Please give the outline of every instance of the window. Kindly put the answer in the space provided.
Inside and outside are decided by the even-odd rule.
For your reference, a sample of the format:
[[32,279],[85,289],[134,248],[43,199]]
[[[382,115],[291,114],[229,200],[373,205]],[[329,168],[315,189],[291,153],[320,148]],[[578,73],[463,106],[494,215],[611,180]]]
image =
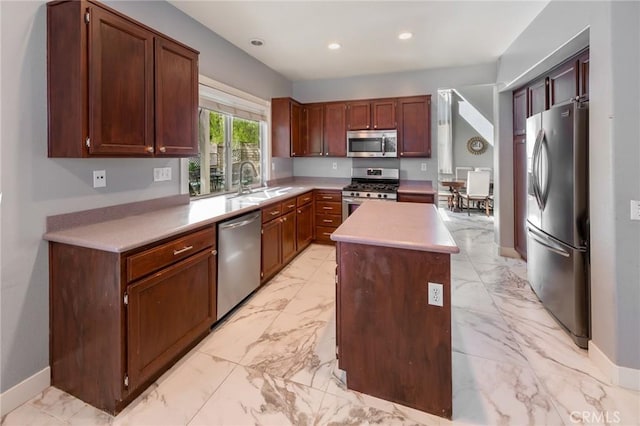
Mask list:
[[[265,179],[263,163],[263,148],[266,141],[266,113],[269,104],[264,101],[258,102],[238,97],[206,85],[200,84],[199,133],[200,155],[188,159],[188,191],[191,196],[195,196],[236,191],[240,183],[244,186],[261,186]],[[242,177],[240,174],[242,165]]]

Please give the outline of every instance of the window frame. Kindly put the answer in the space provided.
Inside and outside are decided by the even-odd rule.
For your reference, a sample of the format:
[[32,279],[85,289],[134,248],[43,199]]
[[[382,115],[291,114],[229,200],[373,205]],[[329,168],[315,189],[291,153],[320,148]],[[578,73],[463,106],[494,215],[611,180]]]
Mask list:
[[[199,74],[199,97],[198,108],[212,109],[200,105],[203,98],[214,101],[229,107],[255,112],[266,118],[264,121],[256,120],[259,124],[260,138],[260,183],[251,185],[252,187],[265,186],[267,181],[271,178],[271,143],[270,139],[271,117],[270,101],[265,100]],[[237,188],[232,186],[232,162],[225,169],[224,191],[192,196],[189,199],[198,199],[223,195],[235,192]],[[180,163],[180,194],[189,194],[189,158],[181,158]],[[215,111],[223,114],[225,126],[225,150],[227,158],[232,158],[232,136],[231,131],[227,132],[228,126],[232,126],[232,120],[235,116],[223,111]],[[243,119],[245,117],[236,117]]]

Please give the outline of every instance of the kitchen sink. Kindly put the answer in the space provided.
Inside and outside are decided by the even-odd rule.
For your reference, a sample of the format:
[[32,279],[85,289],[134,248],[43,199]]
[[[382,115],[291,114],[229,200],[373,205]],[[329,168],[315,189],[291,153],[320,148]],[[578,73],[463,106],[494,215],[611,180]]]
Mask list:
[[280,187],[266,188],[257,188],[248,193],[230,196],[229,199],[234,200],[232,201],[238,200],[242,202],[259,204],[260,203],[279,196],[285,195],[295,189],[295,187]]

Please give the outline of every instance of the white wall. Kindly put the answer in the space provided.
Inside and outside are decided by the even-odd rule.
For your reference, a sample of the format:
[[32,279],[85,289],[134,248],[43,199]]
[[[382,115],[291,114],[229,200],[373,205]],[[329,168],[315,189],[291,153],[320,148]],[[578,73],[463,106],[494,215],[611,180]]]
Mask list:
[[[453,93],[452,96],[452,127],[453,131],[452,135],[453,147],[453,171],[455,174],[455,167],[486,167],[493,168],[493,158],[494,152],[493,145],[488,144],[488,148],[483,154],[475,155],[469,152],[467,148],[467,143],[470,138],[480,136],[480,134],[459,114],[459,104],[463,99]],[[483,104],[486,108],[493,109],[493,91],[491,87],[485,86],[489,88],[489,92],[485,94],[489,99],[488,103],[484,97],[480,97],[475,100],[478,104]],[[470,102],[472,100],[466,99]],[[490,108],[487,104],[490,104]]]
[[[432,142],[431,146],[432,156],[428,159],[403,159],[400,164],[402,179],[437,181],[437,160],[436,97],[438,89],[491,83],[495,82],[496,72],[496,67],[494,63],[481,65],[374,75],[338,79],[303,81],[293,82],[293,97],[300,102],[320,102],[325,101],[407,96],[431,94],[432,98],[431,118]],[[315,173],[331,173],[331,169],[326,169],[324,159],[305,159],[301,163],[297,157],[294,161],[294,175],[300,172],[308,173],[309,168]],[[427,172],[421,172],[421,163],[427,163]],[[305,164],[304,168],[295,164]]]
[[[499,82],[508,82],[539,62],[588,26],[590,31],[590,179],[592,338],[595,345],[616,365],[640,370],[640,284],[640,222],[631,222],[629,216],[629,199],[640,199],[640,132],[638,99],[640,99],[640,52],[638,47],[640,38],[640,2],[572,2],[552,1],[508,49],[501,59],[498,71]],[[510,92],[500,96],[500,116],[510,114],[511,104]],[[510,138],[510,127],[501,124],[499,131],[501,140]],[[500,155],[501,168],[510,169],[511,163],[509,157]],[[509,230],[501,223],[500,231],[508,234]]]
[[[50,215],[179,194],[179,180],[153,183],[151,170],[155,167],[172,167],[172,176],[179,176],[178,159],[47,159],[46,60],[46,7],[43,1],[20,2],[2,1],[0,5],[1,25],[1,107],[2,117],[0,181],[2,185],[1,221],[2,237],[1,243],[0,368],[0,393],[49,366],[48,284],[48,248],[42,237],[45,227],[45,218]],[[118,2],[108,3],[114,8],[200,50],[200,73],[265,99],[291,95],[291,82],[214,34],[166,2]],[[94,190],[90,184],[93,169],[105,169],[107,173],[107,189]]]

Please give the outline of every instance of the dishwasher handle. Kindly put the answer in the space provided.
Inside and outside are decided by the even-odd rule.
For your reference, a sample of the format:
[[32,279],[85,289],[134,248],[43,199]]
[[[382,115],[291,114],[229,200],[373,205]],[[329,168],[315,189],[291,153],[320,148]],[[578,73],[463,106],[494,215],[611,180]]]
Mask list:
[[244,220],[239,221],[235,222],[232,221],[220,224],[219,227],[222,230],[229,229],[233,229],[245,226],[254,222],[261,217],[261,212],[260,211],[253,213],[253,215],[249,217],[247,216],[243,216]]

